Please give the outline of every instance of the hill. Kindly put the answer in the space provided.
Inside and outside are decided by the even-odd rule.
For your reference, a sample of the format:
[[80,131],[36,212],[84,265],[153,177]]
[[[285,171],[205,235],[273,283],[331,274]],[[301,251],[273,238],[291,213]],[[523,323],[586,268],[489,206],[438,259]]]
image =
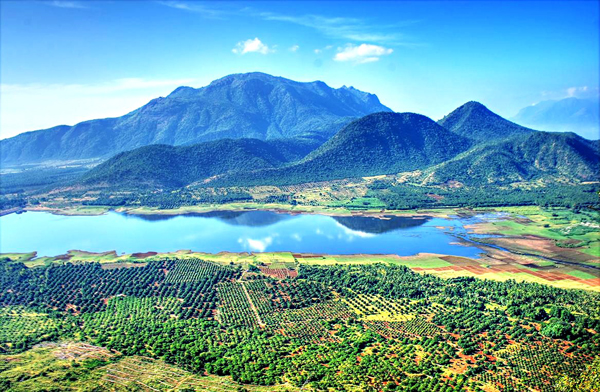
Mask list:
[[504,185],[512,183],[528,181],[565,181],[569,182],[598,181],[600,170],[600,158],[598,143],[590,141],[572,133],[533,132],[503,141],[478,145],[448,161],[428,169],[422,176],[424,184],[440,184],[456,181],[468,185]]
[[574,132],[589,139],[595,140],[600,138],[600,103],[598,99],[580,99],[572,97],[560,100],[553,100],[543,101],[533,105],[521,109],[517,115],[511,119],[519,124],[549,131],[564,131]]
[[187,145],[227,138],[253,138],[263,140],[303,137],[309,137],[322,142],[326,140],[351,120],[371,113],[391,110],[379,102],[377,96],[348,87],[334,89],[319,81],[303,83],[261,73],[246,73],[226,76],[202,88],[179,87],[168,96],[155,99],[142,107],[121,117],[87,121],[71,126],[63,125],[48,129],[30,132],[0,141],[0,163],[5,166],[56,160],[72,160],[90,158],[108,158],[118,153],[151,144]]
[[534,131],[511,122],[496,114],[480,103],[472,101],[459,107],[437,122],[443,127],[459,135],[473,140],[479,142],[483,142],[493,140],[502,140],[517,135],[526,134]]
[[263,141],[255,139],[225,139],[188,146],[152,145],[121,153],[92,169],[81,178],[82,183],[88,185],[108,185],[128,188],[161,187],[171,188],[181,187],[219,174],[278,167],[292,160],[297,160],[307,154],[315,146],[310,142],[299,140],[283,140]]
[[298,163],[281,168],[227,176],[218,179],[216,183],[246,185],[275,184],[279,185],[403,172],[422,168],[445,161],[466,150],[471,144],[467,139],[449,132],[427,117],[412,113],[382,113],[368,115],[349,124],[341,130],[333,137]]

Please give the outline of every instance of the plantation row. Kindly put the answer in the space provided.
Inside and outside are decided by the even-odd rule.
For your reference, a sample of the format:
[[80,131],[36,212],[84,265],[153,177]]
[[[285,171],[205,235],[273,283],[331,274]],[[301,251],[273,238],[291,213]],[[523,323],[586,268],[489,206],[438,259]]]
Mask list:
[[29,269],[21,264],[4,263],[0,265],[0,305],[24,305],[47,311],[51,309],[76,313],[87,313],[102,310],[108,299],[120,295],[139,297],[167,297],[182,298],[183,302],[178,315],[185,318],[198,317],[211,318],[217,306],[217,298],[214,286],[220,282],[237,278],[241,274],[239,270],[200,260],[179,260],[168,259],[160,261],[151,261],[145,267],[105,269],[98,263],[52,265],[43,269]]
[[528,386],[536,388],[541,391],[550,391],[554,390],[550,381],[553,373],[558,373],[576,375],[585,369],[583,364],[591,359],[581,354],[568,356],[561,354],[551,342],[542,342],[542,344],[511,346],[507,347],[499,356],[505,364],[508,373],[512,378],[512,384],[520,383],[523,388]]
[[332,298],[332,293],[325,286],[305,281],[287,281],[283,282],[270,279],[249,282],[247,285],[248,290],[253,301],[255,297],[263,303],[263,307],[270,310],[281,309],[295,309],[304,307],[327,300]]
[[224,282],[217,287],[218,292],[221,305],[219,309],[219,319],[222,323],[232,325],[252,327],[258,326],[258,319],[256,314],[252,309],[245,291],[241,283],[237,282]]
[[558,380],[573,370],[581,371],[600,354],[599,294],[588,292],[557,289],[539,284],[485,281],[472,278],[441,279],[431,275],[417,274],[405,267],[381,264],[318,266],[300,264],[297,279],[276,280],[268,277],[248,281],[240,279],[241,269],[200,260],[165,259],[150,262],[143,267],[104,269],[98,264],[69,264],[26,268],[22,263],[0,263],[0,348],[5,351],[21,351],[43,340],[79,339],[120,352],[125,356],[140,355],[162,360],[192,372],[231,376],[237,382],[260,385],[287,384],[321,390],[478,391],[488,383],[502,390],[527,390],[552,391]]

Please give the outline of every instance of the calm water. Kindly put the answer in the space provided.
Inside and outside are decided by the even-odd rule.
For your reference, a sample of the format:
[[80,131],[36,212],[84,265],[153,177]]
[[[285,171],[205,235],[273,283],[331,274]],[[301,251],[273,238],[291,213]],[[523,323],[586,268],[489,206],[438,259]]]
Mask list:
[[476,256],[481,251],[477,248],[457,244],[456,238],[449,234],[451,227],[454,232],[464,233],[463,224],[467,222],[457,219],[390,217],[386,219],[363,217],[334,217],[319,215],[294,215],[260,211],[244,212],[216,212],[205,214],[174,216],[141,216],[113,213],[97,216],[63,216],[40,212],[30,212],[0,217],[0,252],[23,252],[38,251],[38,256],[55,256],[74,249],[96,252],[115,250],[119,253],[129,253],[151,251],[163,252],[190,249],[195,251],[216,253],[222,251],[252,251],[256,252],[287,251],[302,253],[354,254],[362,253],[410,255],[422,252],[439,253],[460,256]]

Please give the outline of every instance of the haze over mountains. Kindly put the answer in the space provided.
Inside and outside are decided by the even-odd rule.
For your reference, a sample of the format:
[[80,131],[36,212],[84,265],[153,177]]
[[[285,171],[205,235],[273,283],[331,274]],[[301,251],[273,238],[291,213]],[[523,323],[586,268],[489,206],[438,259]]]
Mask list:
[[523,108],[519,112],[512,120],[520,124],[531,127],[550,131],[575,132],[575,131],[591,140],[597,140],[600,136],[600,102],[598,98],[592,99],[583,99],[572,97],[567,99],[542,101],[534,105]]
[[377,96],[348,87],[334,89],[321,82],[302,83],[261,73],[232,74],[201,88],[180,87],[166,97],[157,98],[140,108],[121,117],[87,121],[73,126],[59,126],[49,129],[24,133],[0,142],[1,163],[5,166],[54,160],[67,160],[91,158],[108,158],[120,152],[151,144],[186,145],[227,138],[253,138],[264,140],[299,137],[312,139],[324,142],[350,121],[371,113],[391,110],[380,103]]

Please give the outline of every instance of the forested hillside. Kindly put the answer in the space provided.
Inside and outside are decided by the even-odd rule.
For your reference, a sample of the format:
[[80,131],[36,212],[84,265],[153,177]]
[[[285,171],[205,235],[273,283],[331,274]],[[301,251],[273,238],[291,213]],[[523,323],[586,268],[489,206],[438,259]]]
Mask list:
[[256,139],[225,139],[217,141],[202,143],[191,146],[152,145],[119,154],[83,175],[81,182],[88,185],[108,185],[129,188],[140,188],[154,186],[173,188],[180,187],[218,175],[236,172],[278,167],[290,161],[294,161],[303,157],[316,147],[316,143],[312,140],[295,139],[263,141]]
[[511,122],[494,113],[479,102],[470,101],[456,109],[438,122],[441,126],[455,133],[478,142],[482,142],[502,140],[517,135],[530,133],[534,131]]
[[447,160],[468,148],[471,144],[467,139],[449,132],[427,117],[412,113],[376,113],[364,117],[349,124],[332,138],[310,154],[302,161],[294,165],[275,170],[257,171],[242,175],[227,176],[216,182],[230,185],[238,182],[243,185],[286,184],[385,174],[415,170]]
[[536,132],[512,138],[506,141],[487,143],[478,146],[448,161],[435,166],[425,171],[422,177],[425,184],[441,184],[454,181],[469,185],[487,185],[492,184],[503,185],[513,183],[542,180],[579,182],[600,180],[600,154],[597,144],[572,133],[561,133]]

